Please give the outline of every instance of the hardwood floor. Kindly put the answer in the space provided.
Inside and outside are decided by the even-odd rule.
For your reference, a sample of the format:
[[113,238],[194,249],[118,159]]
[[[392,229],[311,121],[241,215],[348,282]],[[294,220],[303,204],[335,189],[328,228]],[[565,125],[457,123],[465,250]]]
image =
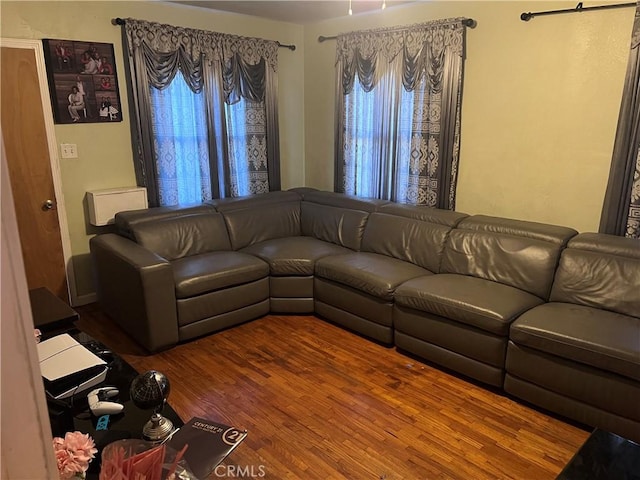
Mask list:
[[81,318],[76,325],[122,355],[139,372],[154,368],[168,375],[172,389],[168,400],[184,421],[198,415],[249,430],[246,440],[228,458],[224,465],[235,469],[236,478],[301,479],[554,479],[586,439],[589,432],[522,404],[506,396],[440,370],[390,348],[384,347],[312,316],[270,316],[148,356],[94,305],[77,308]]

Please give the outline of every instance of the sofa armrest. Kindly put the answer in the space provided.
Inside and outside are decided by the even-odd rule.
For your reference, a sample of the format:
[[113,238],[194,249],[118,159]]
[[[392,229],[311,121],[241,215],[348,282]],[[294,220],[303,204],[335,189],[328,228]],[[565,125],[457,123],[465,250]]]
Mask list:
[[174,280],[172,266],[167,260],[124,237],[114,234],[104,234],[91,238],[90,249],[95,272],[97,296],[100,304],[108,314],[112,318],[139,343],[151,352],[172,346],[179,341]]

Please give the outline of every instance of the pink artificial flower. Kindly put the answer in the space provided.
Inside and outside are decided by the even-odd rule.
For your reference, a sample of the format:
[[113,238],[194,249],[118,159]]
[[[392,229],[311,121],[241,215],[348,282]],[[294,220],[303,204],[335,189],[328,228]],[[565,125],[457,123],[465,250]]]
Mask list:
[[62,438],[58,437],[54,437],[53,440],[54,451],[56,451],[64,449],[64,441]]
[[65,444],[67,449],[72,453],[75,460],[87,465],[86,466],[83,471],[85,471],[90,461],[95,457],[95,453],[97,453],[93,439],[87,434],[76,431],[77,432],[67,432],[65,436]]
[[60,479],[64,480],[73,478],[75,476],[82,476],[87,471],[89,464],[97,452],[94,441],[89,435],[77,431],[75,432],[67,432],[64,439],[56,436],[53,440],[53,446],[56,457],[57,465]]
[[60,449],[55,452],[56,456],[57,466],[59,474],[59,478],[62,480],[70,479],[74,477],[78,473],[82,473],[81,468],[76,464],[72,461],[71,455],[68,451],[64,449]]

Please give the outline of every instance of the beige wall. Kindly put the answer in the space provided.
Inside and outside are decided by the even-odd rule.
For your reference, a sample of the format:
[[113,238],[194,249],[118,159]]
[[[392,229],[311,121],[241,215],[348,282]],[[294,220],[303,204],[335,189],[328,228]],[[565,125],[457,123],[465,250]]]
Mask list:
[[468,30],[463,99],[461,155],[457,193],[457,210],[472,214],[478,213],[566,225],[582,231],[596,231],[606,185],[629,50],[634,9],[630,8],[541,17],[524,22],[519,19],[521,12],[574,7],[566,2],[448,2],[420,2],[414,5],[389,8],[378,13],[319,23],[305,28],[305,133],[306,185],[326,189],[333,189],[334,67],[336,41],[316,42],[319,35],[332,36],[342,32],[462,16],[475,19],[478,27]]
[[[0,31],[3,38],[55,38],[112,43],[116,54],[116,68],[119,74],[121,104],[127,105],[121,38],[121,28],[111,25],[111,19],[117,17],[129,17],[227,33],[271,39],[298,46],[295,52],[285,49],[279,50],[279,88],[281,93],[279,102],[282,188],[290,188],[304,184],[303,147],[303,63],[304,51],[302,26],[239,15],[214,12],[182,5],[138,1],[124,2],[35,2],[27,1],[11,2],[3,0],[0,4]],[[95,234],[110,231],[111,227],[94,227],[89,225],[85,202],[85,191],[136,185],[132,157],[129,117],[125,109],[123,122],[104,124],[83,124],[55,125],[56,143],[77,143],[79,159],[60,159],[65,209],[67,214],[77,292],[80,297],[94,292],[89,255],[89,238]]]

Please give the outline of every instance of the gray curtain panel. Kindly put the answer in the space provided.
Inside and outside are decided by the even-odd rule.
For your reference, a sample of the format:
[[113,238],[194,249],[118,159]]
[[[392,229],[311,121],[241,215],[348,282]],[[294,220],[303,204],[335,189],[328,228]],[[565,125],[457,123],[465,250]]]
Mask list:
[[[127,18],[123,30],[123,43],[126,47],[125,63],[128,75],[136,176],[139,185],[147,187],[150,206],[159,206],[158,177],[150,97],[150,88],[162,89],[171,83],[179,70],[190,89],[195,93],[203,92],[207,119],[211,195],[215,198],[232,196],[239,191],[237,185],[243,181],[234,175],[251,171],[249,186],[251,193],[280,189],[279,144],[277,102],[277,42],[180,27]],[[231,139],[229,134],[231,117],[236,110],[239,117],[245,114],[258,119],[262,122],[253,122],[247,133],[251,138]],[[232,158],[232,149],[245,149],[240,156],[247,162],[251,152],[259,152],[260,160],[239,169]],[[252,141],[262,146],[265,153],[251,145]],[[242,103],[242,109],[232,107]]]
[[345,193],[389,199],[394,201],[454,210],[460,139],[460,123],[465,31],[462,17],[394,28],[353,32],[337,36],[336,68],[336,101],[335,190]]
[[640,239],[640,2],[636,9],[632,34],[631,49],[623,93],[610,171],[600,223],[599,232]]

